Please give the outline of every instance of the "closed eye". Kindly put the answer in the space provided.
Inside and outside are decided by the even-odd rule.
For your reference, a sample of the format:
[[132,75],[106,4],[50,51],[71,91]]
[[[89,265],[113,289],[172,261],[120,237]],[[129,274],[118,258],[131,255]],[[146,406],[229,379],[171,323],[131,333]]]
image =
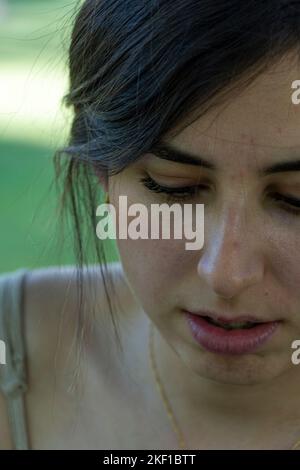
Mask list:
[[286,211],[296,215],[300,215],[300,199],[290,196],[283,195],[279,193],[275,192],[276,193],[272,193],[272,199],[278,202],[283,203],[279,205]]
[[[199,192],[209,189],[207,185],[202,184],[189,186],[175,187],[165,186],[158,183],[152,178],[148,175],[140,179],[140,182],[148,189],[153,192],[157,193],[161,193],[167,195],[169,200],[173,200],[177,201],[195,197]],[[300,215],[300,199],[294,197],[281,194],[277,192],[272,192],[271,195],[272,200],[279,203],[280,208],[291,214],[296,215]]]
[[140,181],[145,187],[153,192],[166,194],[170,199],[179,200],[187,199],[192,197],[199,193],[202,190],[207,189],[207,186],[202,184],[189,186],[175,187],[165,186],[158,183],[154,180],[148,175],[148,176],[140,179]]

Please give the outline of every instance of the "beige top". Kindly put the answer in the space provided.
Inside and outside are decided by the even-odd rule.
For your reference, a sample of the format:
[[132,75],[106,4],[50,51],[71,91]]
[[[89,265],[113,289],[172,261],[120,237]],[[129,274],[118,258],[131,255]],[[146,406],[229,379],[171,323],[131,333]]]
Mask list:
[[29,440],[26,425],[26,413],[24,401],[24,394],[27,390],[26,373],[26,353],[24,341],[23,327],[24,281],[27,270],[22,268],[16,271],[5,273],[0,275],[0,340],[5,341],[5,364],[0,364],[0,389],[6,398],[7,402],[9,419],[11,429],[11,433],[14,449],[19,450],[29,450]]

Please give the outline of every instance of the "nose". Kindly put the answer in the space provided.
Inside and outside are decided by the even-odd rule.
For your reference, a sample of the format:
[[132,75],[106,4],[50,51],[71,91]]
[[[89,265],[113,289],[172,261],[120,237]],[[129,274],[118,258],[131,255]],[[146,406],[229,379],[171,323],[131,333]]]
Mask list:
[[252,221],[252,227],[248,224],[244,223],[245,218],[243,213],[239,210],[229,211],[227,215],[220,217],[216,223],[210,224],[207,235],[206,235],[197,268],[198,274],[215,293],[219,297],[226,299],[230,299],[239,295],[246,289],[253,285],[262,282],[264,274],[264,264],[263,255],[259,246],[259,234],[257,228],[257,222]]

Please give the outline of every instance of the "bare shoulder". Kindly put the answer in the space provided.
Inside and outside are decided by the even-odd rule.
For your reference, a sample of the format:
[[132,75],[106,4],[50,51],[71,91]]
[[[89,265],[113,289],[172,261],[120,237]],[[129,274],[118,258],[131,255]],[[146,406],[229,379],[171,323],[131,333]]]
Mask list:
[[[79,294],[80,288],[78,272],[74,266],[66,266],[62,267],[52,267],[30,271],[26,279],[25,288],[25,306],[24,310],[26,342],[29,354],[33,361],[44,362],[53,352],[53,347],[60,338],[66,347],[72,341],[78,324],[79,306]],[[130,304],[133,300],[122,270],[121,264],[118,262],[107,264],[107,271],[102,271],[99,265],[90,266],[82,271],[82,283],[83,307],[87,312],[91,312],[91,307],[99,305],[102,310],[108,309],[107,289],[111,289],[110,279],[112,281],[115,290],[122,300]],[[85,321],[91,321],[89,317],[85,315]]]
[[[29,428],[38,429],[38,424],[43,413],[43,400],[47,393],[53,391],[61,377],[65,376],[68,358],[70,358],[79,318],[78,273],[74,266],[66,266],[62,267],[50,267],[31,270],[27,272],[24,289],[24,336],[28,369],[28,384],[27,403],[29,419]],[[108,279],[108,283],[103,282],[101,267],[97,265],[86,268],[82,272],[83,299],[88,312],[90,311],[89,304],[93,306],[97,305],[104,310],[109,308],[106,292],[111,289],[109,280],[113,280],[113,290],[117,292],[122,304],[128,305],[129,310],[134,303],[132,295],[129,289],[120,262],[108,264],[105,279]],[[10,441],[5,398],[0,394],[0,449],[9,449],[11,445]],[[85,316],[85,322],[92,320]],[[107,335],[103,331],[103,339]]]
[[[78,284],[78,272],[73,266],[55,267],[31,271],[26,281],[25,306],[25,336],[28,354],[28,361],[32,375],[39,377],[41,373],[45,374],[44,370],[53,370],[55,358],[55,366],[56,370],[64,366],[66,357],[70,355],[81,320],[87,331],[96,316],[101,317],[101,327],[103,331],[101,335],[101,343],[107,336],[106,331],[110,318],[109,311],[112,301],[116,301],[117,306],[121,304],[128,314],[134,310],[134,300],[125,278],[120,262],[107,264],[107,270],[97,265],[90,266],[82,271],[82,284]],[[79,311],[79,295],[80,285],[82,286],[83,304]]]

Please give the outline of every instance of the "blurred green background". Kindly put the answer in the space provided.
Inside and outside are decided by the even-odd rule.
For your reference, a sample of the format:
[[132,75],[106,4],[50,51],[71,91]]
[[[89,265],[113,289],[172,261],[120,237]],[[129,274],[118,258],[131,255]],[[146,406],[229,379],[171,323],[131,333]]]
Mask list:
[[[67,53],[73,19],[82,1],[72,0],[0,0],[0,204],[0,272],[10,271],[23,267],[34,268],[51,265],[74,264],[75,260],[72,248],[72,237],[67,231],[62,250],[59,245],[59,232],[60,228],[56,213],[57,195],[51,184],[54,176],[53,155],[56,149],[66,142],[72,116],[61,104],[62,97],[66,91],[68,82]],[[117,251],[113,242],[105,244],[109,261],[117,259]]]

